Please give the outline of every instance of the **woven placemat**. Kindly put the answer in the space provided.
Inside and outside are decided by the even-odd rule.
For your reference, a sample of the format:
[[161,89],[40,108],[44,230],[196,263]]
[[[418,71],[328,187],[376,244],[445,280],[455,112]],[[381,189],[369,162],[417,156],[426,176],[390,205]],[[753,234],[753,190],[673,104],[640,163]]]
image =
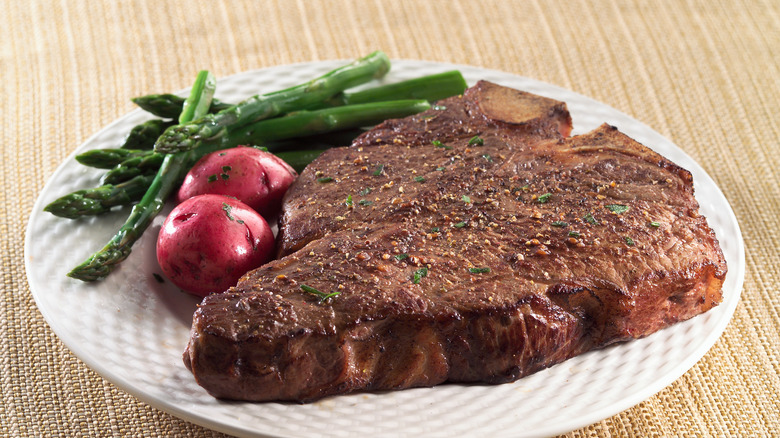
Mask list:
[[565,87],[608,104],[644,122],[680,146],[706,169],[725,193],[741,225],[748,255],[743,297],[726,332],[702,360],[665,390],[628,410],[568,436],[770,436],[780,431],[780,297],[780,257],[777,250],[780,239],[780,122],[780,3],[771,1],[457,1],[195,1],[184,3],[155,0],[114,2],[33,0],[28,2],[0,1],[0,43],[2,182],[0,236],[3,283],[0,308],[0,436],[214,436],[221,435],[161,412],[135,399],[92,372],[61,344],[36,308],[24,273],[23,246],[25,227],[37,194],[58,165],[86,138],[133,108],[129,97],[186,88],[195,70],[207,67],[219,77],[255,68],[313,60],[348,59],[380,48],[394,58],[417,59],[475,65],[515,73]]

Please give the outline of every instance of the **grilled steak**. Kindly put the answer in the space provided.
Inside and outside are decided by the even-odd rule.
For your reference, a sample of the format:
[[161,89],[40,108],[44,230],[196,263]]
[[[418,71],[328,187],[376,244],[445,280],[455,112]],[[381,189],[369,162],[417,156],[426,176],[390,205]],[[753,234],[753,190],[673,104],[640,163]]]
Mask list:
[[275,400],[308,401],[330,395],[358,391],[430,386],[445,382],[508,382],[610,343],[642,337],[718,305],[727,268],[716,238],[697,208],[690,173],[606,125],[584,135],[568,138],[571,126],[565,104],[481,81],[460,97],[444,100],[430,111],[404,119],[385,122],[356,140],[351,147],[329,150],[305,170],[285,197],[279,240],[281,258],[245,275],[233,289],[205,298],[196,313],[184,360],[200,385],[215,397],[256,401]]

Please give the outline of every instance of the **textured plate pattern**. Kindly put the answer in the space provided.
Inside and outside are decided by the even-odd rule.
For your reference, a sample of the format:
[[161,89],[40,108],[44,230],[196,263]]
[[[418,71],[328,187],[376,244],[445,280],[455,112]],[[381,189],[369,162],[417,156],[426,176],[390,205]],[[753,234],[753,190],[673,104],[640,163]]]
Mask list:
[[[101,283],[86,284],[66,278],[65,273],[107,241],[128,214],[120,211],[97,219],[69,221],[41,212],[43,206],[63,194],[97,183],[100,174],[77,164],[71,155],[51,177],[36,203],[29,222],[25,245],[25,261],[30,286],[39,308],[58,336],[80,359],[110,381],[153,406],[207,427],[242,436],[431,436],[546,436],[582,427],[625,410],[673,382],[705,354],[725,328],[738,302],[744,275],[744,249],[739,227],[728,203],[709,175],[679,148],[648,127],[607,106],[569,91],[519,76],[471,67],[416,61],[395,61],[387,82],[458,68],[470,83],[484,79],[565,101],[572,113],[576,133],[583,133],[607,121],[693,173],[697,197],[705,214],[718,235],[729,266],[723,305],[708,313],[643,339],[585,354],[511,384],[495,385],[450,385],[377,394],[360,394],[336,397],[305,405],[278,403],[254,404],[214,400],[198,387],[180,360],[197,300],[167,284],[157,284],[151,273],[158,272],[153,245],[164,215],[159,216],[123,266]],[[291,86],[336,67],[339,62],[318,62],[264,69],[219,80],[217,97],[226,101],[237,101],[246,96]],[[128,130],[147,117],[140,109],[116,121],[84,143],[77,151],[118,145]]]

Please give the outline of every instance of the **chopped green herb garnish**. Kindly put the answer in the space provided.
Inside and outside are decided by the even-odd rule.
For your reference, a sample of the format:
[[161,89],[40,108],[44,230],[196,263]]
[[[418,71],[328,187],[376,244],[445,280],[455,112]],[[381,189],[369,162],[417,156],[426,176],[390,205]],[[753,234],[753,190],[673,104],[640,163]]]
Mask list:
[[568,225],[568,223],[561,221],[556,221],[551,223],[551,225],[555,227],[567,227]]
[[371,193],[372,189],[368,187],[365,188],[358,193],[362,196],[365,196],[370,193]]
[[569,237],[577,238],[581,237],[581,233],[574,231],[569,231],[568,234]]
[[409,255],[405,253],[404,253],[393,256],[395,259],[400,261],[401,260],[405,259],[409,257]]
[[451,150],[452,148],[452,147],[444,145],[441,141],[437,140],[433,140],[431,144],[438,148],[442,148],[446,150]]
[[483,158],[489,162],[493,162],[491,155],[487,154],[483,154],[482,157]]
[[421,183],[426,181],[424,177],[420,176],[417,176],[413,179],[417,182],[419,182]]
[[661,224],[658,222],[652,221],[654,222],[650,222],[649,226],[656,228],[660,227]]
[[550,192],[543,194],[538,197],[537,200],[538,203],[544,203],[548,202],[552,195]]
[[268,148],[267,147],[257,146],[252,146],[253,148],[258,149],[262,151],[268,152]]
[[453,225],[454,228],[462,228],[466,226],[466,222],[458,222]]
[[584,218],[585,221],[593,225],[595,225],[598,223],[591,213],[588,213]]
[[441,230],[440,229],[439,227],[435,227],[431,228],[430,232],[433,233],[437,233]]
[[376,166],[376,169],[373,173],[374,176],[378,176],[381,175],[384,169],[384,164],[380,164]]
[[466,203],[470,203],[472,202],[469,196],[465,195],[462,196],[462,201]]
[[353,204],[353,201],[351,193],[346,199],[345,204],[345,205],[350,206],[354,205]]
[[340,294],[340,292],[333,292],[327,294],[305,284],[301,284],[300,287],[305,292],[315,295],[319,298],[319,302],[321,303],[327,300],[332,297]]
[[165,283],[165,281],[163,278],[163,277],[156,273],[152,273],[153,276],[158,283]]
[[473,146],[475,145],[480,146],[484,145],[484,141],[481,137],[477,136],[474,136],[469,140],[468,145]]
[[216,174],[213,174],[208,176],[207,180],[209,183],[217,181],[218,178]]
[[437,167],[436,171],[437,170],[438,171],[442,171],[446,170],[446,167]]
[[469,272],[475,274],[488,273],[491,271],[489,267],[484,267],[482,268],[469,268]]
[[220,176],[223,180],[227,180],[229,179],[229,175],[225,173],[221,173],[223,174],[220,174]]
[[635,243],[631,237],[625,236],[624,239],[627,245],[630,246],[634,246],[635,244]]
[[232,170],[232,166],[226,165],[221,167],[223,172],[227,172],[231,170]]
[[235,221],[235,219],[232,215],[232,206],[224,202],[222,204],[222,208],[229,220],[234,221]]
[[333,181],[333,178],[331,177],[322,177],[324,178],[319,178],[318,177],[317,182],[322,183],[328,183]]
[[437,110],[445,110],[446,108],[446,106],[442,105],[434,105],[432,108],[432,109]]
[[419,284],[422,278],[426,277],[428,273],[428,269],[424,267],[415,271],[413,275],[413,283],[415,284]]
[[616,204],[610,204],[605,206],[607,209],[614,213],[619,214],[623,213],[629,210],[629,207],[624,205]]
[[362,206],[369,206],[373,204],[373,203],[374,202],[363,199],[359,201],[358,204]]
[[219,156],[225,156],[226,154],[226,152],[222,152],[217,155]]

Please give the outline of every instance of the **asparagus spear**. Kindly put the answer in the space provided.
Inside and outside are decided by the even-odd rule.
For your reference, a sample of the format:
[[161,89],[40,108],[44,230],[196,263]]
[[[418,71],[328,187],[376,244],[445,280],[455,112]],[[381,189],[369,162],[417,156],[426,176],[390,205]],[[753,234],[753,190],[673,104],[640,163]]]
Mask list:
[[[106,276],[123,260],[128,256],[134,243],[142,234],[162,208],[166,199],[192,163],[192,152],[165,155],[161,166],[141,200],[133,208],[128,218],[108,244],[72,270],[67,276],[85,281],[94,281]],[[209,71],[200,71],[179,118],[180,124],[204,116],[210,105],[216,84],[214,76]]]
[[[323,102],[321,107],[345,105],[392,100],[415,99],[424,99],[432,102],[462,93],[467,85],[460,71],[454,70],[405,80],[395,83],[382,85],[355,92],[342,92]],[[151,113],[164,118],[177,118],[185,99],[172,94],[152,94],[131,99],[142,108]],[[209,112],[214,113],[228,108],[233,105],[213,99]]]
[[[153,119],[137,125],[132,128],[121,147],[124,149],[152,149],[156,140],[168,127],[175,125],[175,121],[166,121],[159,119]],[[181,112],[181,108],[179,108],[179,113]]]
[[172,153],[190,150],[207,141],[213,141],[226,134],[229,129],[245,126],[251,123],[293,111],[297,111],[319,105],[323,101],[344,90],[366,82],[374,78],[382,77],[390,69],[390,61],[383,52],[377,51],[348,65],[341,67],[303,84],[277,92],[252,97],[228,109],[201,118],[193,122],[179,125],[167,129],[154,145],[157,152]]
[[395,83],[387,84],[354,92],[344,92],[337,95],[325,103],[329,106],[348,105],[391,100],[412,99],[424,99],[432,102],[463,93],[467,85],[461,73],[456,70],[414,78]]
[[[144,110],[150,113],[163,118],[178,119],[184,103],[186,99],[175,94],[153,94],[132,98],[131,100]],[[222,102],[213,98],[209,109],[209,113],[215,113],[230,107],[233,105]]]
[[108,212],[113,206],[126,205],[140,200],[153,180],[153,175],[140,175],[116,185],[108,184],[95,188],[80,190],[59,198],[46,206],[43,210],[60,217],[73,219],[84,216],[98,215]]
[[376,124],[387,119],[404,117],[424,111],[430,108],[430,104],[425,100],[400,100],[343,106],[310,111],[300,111],[281,117],[259,121],[252,124],[229,131],[228,136],[233,144],[257,144],[297,137],[303,135],[309,135]]
[[107,149],[98,149],[90,150],[76,156],[75,159],[81,164],[86,166],[104,169],[110,169],[128,159],[147,155],[151,152],[147,150],[119,149],[105,148]]
[[104,175],[101,180],[101,184],[116,184],[130,179],[138,175],[155,174],[164,160],[164,154],[160,154],[149,150],[147,154],[133,157],[126,160],[115,166]]

